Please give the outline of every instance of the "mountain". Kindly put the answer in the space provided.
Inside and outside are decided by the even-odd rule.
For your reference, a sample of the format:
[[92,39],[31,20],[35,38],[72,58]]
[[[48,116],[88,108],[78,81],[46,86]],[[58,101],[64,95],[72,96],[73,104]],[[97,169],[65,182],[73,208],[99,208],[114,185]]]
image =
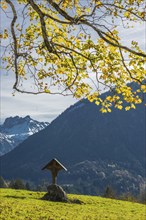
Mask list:
[[[84,192],[90,194],[89,189],[94,186],[98,187],[99,192],[102,192],[104,187],[108,185],[113,185],[117,191],[122,192],[127,191],[138,192],[141,186],[145,184],[145,155],[146,150],[145,139],[145,119],[146,119],[144,103],[137,105],[136,110],[125,111],[121,111],[113,108],[111,113],[103,114],[99,112],[99,107],[94,104],[89,102],[86,100],[82,100],[69,108],[57,118],[47,127],[43,130],[31,136],[27,139],[11,152],[1,157],[1,164],[2,176],[7,179],[16,178],[20,178],[37,182],[44,180],[50,180],[51,177],[50,172],[46,172],[41,170],[52,158],[56,158],[69,170],[66,172],[60,172],[58,176],[58,182],[60,183],[78,186],[85,188]],[[109,93],[105,93],[104,96],[109,95]],[[96,193],[93,189],[92,194]]]
[[31,135],[43,129],[50,124],[47,122],[39,122],[29,117],[31,116],[27,116],[23,118],[18,116],[14,116],[16,117],[12,117],[6,118],[3,124],[4,125],[0,125],[0,155],[1,155],[5,154],[13,149],[26,139]]

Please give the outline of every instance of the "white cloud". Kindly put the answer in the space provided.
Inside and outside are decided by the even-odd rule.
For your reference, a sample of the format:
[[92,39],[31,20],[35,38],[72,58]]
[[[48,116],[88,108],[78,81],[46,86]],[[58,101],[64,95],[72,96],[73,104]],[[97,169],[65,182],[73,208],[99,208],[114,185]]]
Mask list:
[[62,112],[72,104],[76,102],[76,100],[69,96],[65,97],[57,95],[42,94],[40,95],[32,95],[24,94],[16,92],[14,97],[13,94],[12,96],[13,91],[12,87],[14,82],[13,76],[10,74],[6,76],[5,74],[1,76],[1,123],[3,122],[6,117],[18,115],[23,117],[24,116],[29,115],[33,118],[40,121],[46,121],[50,122],[54,119]]
[[[143,50],[145,49],[146,39],[146,26],[144,22],[141,24],[137,23],[136,25],[135,23],[133,28],[125,29],[123,27],[122,32],[119,27],[119,29],[121,40],[122,43],[127,46],[130,46],[132,40],[136,41],[138,42],[141,49]],[[132,26],[132,23],[131,24]]]

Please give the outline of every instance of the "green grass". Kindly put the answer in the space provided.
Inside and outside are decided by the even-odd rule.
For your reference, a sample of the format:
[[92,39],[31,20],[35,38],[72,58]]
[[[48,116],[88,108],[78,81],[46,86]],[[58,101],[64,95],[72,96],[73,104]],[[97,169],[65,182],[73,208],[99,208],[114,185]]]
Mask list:
[[71,199],[78,199],[82,201],[82,204],[76,204],[62,203],[46,201],[41,200],[41,197],[45,194],[41,192],[34,192],[22,190],[0,189],[0,213],[1,211],[0,218],[2,220],[11,220],[9,219],[18,220],[25,220],[23,219],[30,220],[146,220],[146,206],[142,204],[135,203],[123,201],[108,199],[103,198],[94,196],[70,195],[67,196]]

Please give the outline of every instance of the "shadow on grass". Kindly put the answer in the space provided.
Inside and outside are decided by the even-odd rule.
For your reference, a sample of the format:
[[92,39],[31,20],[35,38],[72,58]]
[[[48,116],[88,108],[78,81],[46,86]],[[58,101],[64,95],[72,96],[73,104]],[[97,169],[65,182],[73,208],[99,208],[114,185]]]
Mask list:
[[[65,203],[76,204],[80,204],[80,205],[85,203],[77,199],[69,199],[66,201],[63,202]],[[23,196],[14,196],[6,195],[4,197],[9,198],[20,199],[24,199],[28,197]],[[36,198],[39,200],[45,200],[42,198]],[[55,202],[62,202],[60,201],[52,201]],[[47,200],[50,201],[52,200]]]
[[39,199],[41,200],[48,201],[56,203],[55,202],[65,203],[72,204],[81,204],[79,205],[84,204],[84,202],[79,200],[80,199],[68,199],[68,197],[66,201],[56,200],[52,200],[47,198],[47,200],[45,197],[45,200],[43,196],[42,198]]
[[27,197],[23,196],[13,196],[5,195],[7,196],[3,196],[9,198],[21,199],[25,199]]
[[84,202],[78,199],[73,199],[71,200],[70,198],[69,203],[77,204],[81,204],[79,205],[84,204]]

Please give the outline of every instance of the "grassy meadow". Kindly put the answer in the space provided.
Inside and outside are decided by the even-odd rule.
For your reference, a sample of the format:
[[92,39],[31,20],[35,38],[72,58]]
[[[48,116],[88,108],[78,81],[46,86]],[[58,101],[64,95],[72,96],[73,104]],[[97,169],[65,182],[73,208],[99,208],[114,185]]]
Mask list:
[[82,200],[82,204],[54,202],[46,201],[41,200],[41,197],[46,193],[39,192],[35,192],[23,190],[4,189],[0,189],[0,219],[3,220],[25,220],[23,219],[30,220],[146,220],[146,205],[124,201],[115,200],[113,199],[108,199],[94,196],[72,195],[68,195],[69,199],[73,200],[74,199]]

